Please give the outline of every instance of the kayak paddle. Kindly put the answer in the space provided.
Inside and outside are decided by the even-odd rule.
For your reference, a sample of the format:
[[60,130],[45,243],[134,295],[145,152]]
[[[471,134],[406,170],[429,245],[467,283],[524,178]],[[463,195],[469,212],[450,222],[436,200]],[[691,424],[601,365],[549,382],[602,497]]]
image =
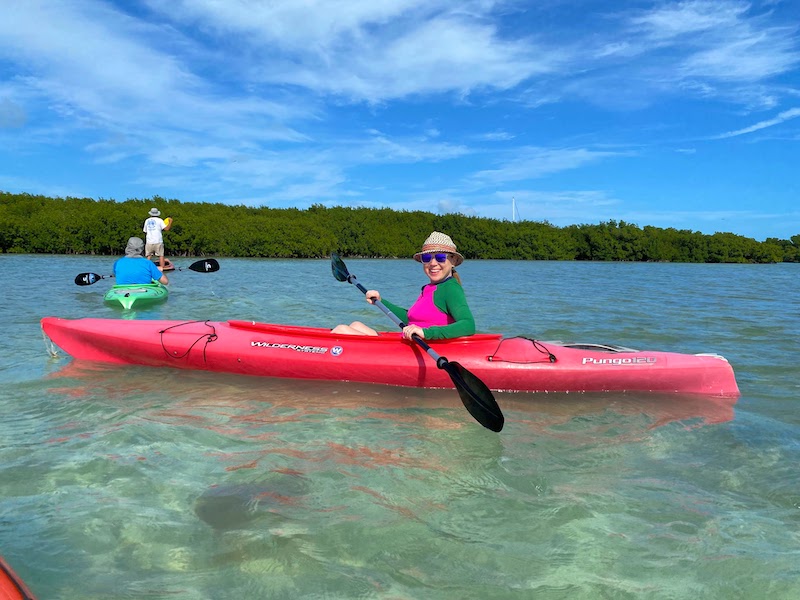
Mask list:
[[216,259],[210,258],[195,262],[188,267],[176,267],[175,270],[180,271],[188,269],[197,272],[209,273],[219,271],[220,267],[219,263]]
[[[412,339],[434,359],[438,368],[446,371],[454,384],[466,409],[482,426],[493,431],[498,432],[502,430],[504,423],[504,417],[490,389],[480,379],[457,362],[452,362],[436,353],[421,337],[413,334]],[[339,281],[354,284],[362,293],[366,294],[368,290],[358,282],[355,276],[350,274],[342,259],[335,253],[331,254],[331,265],[333,276]],[[406,325],[379,300],[374,302],[380,309],[402,329]]]
[[115,276],[111,275],[106,276],[93,273],[81,273],[76,276],[75,280],[75,284],[82,286],[86,286],[91,285],[95,283],[101,279],[112,278]]
[[[201,260],[191,264],[189,267],[178,267],[174,270],[182,271],[187,269],[197,272],[206,273],[215,272],[220,269],[219,262],[215,259],[211,258]],[[82,286],[86,286],[91,285],[102,279],[113,278],[115,275],[102,275],[94,273],[79,273],[75,279],[75,284]]]

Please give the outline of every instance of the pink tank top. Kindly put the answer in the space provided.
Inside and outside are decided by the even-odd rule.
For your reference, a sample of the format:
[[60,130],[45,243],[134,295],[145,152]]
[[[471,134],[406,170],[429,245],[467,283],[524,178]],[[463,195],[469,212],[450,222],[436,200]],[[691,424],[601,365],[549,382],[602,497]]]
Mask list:
[[437,287],[436,285],[428,284],[423,287],[420,295],[416,301],[408,311],[408,320],[409,324],[417,325],[423,328],[434,326],[444,326],[455,322],[455,319],[435,306],[433,298]]

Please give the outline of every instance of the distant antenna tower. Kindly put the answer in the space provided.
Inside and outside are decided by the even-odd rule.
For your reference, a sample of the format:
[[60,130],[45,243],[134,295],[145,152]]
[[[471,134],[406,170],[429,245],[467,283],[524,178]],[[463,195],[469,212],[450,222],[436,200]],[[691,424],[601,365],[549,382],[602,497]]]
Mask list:
[[513,196],[512,198],[512,222],[517,222],[519,219],[519,213],[516,206],[515,198]]

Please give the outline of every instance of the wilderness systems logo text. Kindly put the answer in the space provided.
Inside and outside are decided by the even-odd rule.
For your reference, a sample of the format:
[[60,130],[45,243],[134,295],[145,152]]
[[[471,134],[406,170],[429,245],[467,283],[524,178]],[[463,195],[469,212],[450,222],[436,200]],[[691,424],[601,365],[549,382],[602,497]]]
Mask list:
[[324,354],[328,352],[328,347],[307,346],[294,344],[257,341],[251,341],[251,347],[273,348],[278,349],[286,349],[304,353]]

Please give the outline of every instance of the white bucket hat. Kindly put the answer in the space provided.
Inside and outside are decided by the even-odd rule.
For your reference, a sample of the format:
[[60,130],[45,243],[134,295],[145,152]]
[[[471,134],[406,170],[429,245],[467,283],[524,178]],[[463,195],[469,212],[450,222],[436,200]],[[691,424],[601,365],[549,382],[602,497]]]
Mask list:
[[154,207],[150,209],[149,214],[150,216],[154,216],[156,217],[160,216],[161,213],[160,212],[157,208]]
[[452,255],[451,261],[454,266],[458,266],[463,262],[464,258],[457,250],[456,246],[449,236],[437,231],[433,231],[425,241],[420,252],[414,254],[413,258],[418,262],[422,262],[421,257],[422,253],[429,253],[444,252]]

